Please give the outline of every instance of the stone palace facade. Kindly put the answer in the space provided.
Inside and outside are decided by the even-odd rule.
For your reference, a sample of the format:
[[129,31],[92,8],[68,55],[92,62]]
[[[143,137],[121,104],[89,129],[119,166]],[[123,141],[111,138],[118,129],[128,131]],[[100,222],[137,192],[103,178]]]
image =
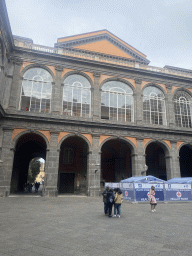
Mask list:
[[161,68],[150,66],[145,55],[108,31],[104,30],[67,37],[59,38],[53,48],[34,44],[31,39],[12,35],[7,12],[4,0],[0,0],[0,195],[5,196],[22,190],[24,184],[27,180],[28,168],[30,160],[38,156],[45,160],[45,176],[43,196],[55,196],[61,193],[77,193],[92,196],[99,195],[105,182],[118,182],[122,179],[133,176],[150,175],[166,180],[175,177],[181,177],[192,176],[192,122],[192,71],[185,69],[168,66]]

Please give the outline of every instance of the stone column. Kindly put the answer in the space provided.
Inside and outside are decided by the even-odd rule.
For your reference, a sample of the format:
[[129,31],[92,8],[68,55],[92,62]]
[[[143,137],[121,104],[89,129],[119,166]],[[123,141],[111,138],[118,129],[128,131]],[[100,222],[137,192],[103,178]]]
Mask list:
[[171,168],[167,170],[167,179],[170,179],[175,177],[179,177],[181,176],[180,171],[179,153],[179,151],[177,149],[177,143],[175,142],[171,142],[171,156],[166,157],[166,169],[168,164],[168,168]]
[[99,151],[99,136],[97,135],[93,135],[93,139],[92,152],[90,152],[88,159],[88,172],[87,176],[88,180],[88,195],[91,196],[99,196],[100,192],[100,185],[101,167],[101,155]]
[[61,76],[63,69],[64,68],[56,66],[55,68],[56,72],[56,76],[55,83],[53,81],[52,86],[52,113],[58,115],[60,115],[62,111],[62,102],[63,90],[62,92],[63,86],[61,86],[62,82],[61,80]]
[[14,65],[13,78],[12,82],[10,95],[9,102],[9,107],[7,108],[14,110],[16,110],[17,102],[18,98],[19,100],[19,94],[18,96],[19,90],[20,73],[20,71],[22,63],[22,61],[20,60],[15,60],[13,61]]
[[2,150],[1,154],[0,169],[0,196],[8,196],[10,193],[10,186],[12,173],[14,154],[14,149],[12,148],[11,147],[12,129],[4,129],[3,132]]
[[5,70],[5,74],[4,78],[2,82],[4,82],[5,83],[4,88],[3,105],[4,109],[7,109],[9,105],[10,94],[11,92],[11,87],[13,79],[13,76],[14,66],[11,60],[10,59],[6,66],[4,72]]
[[59,162],[60,150],[57,150],[58,137],[58,133],[56,132],[51,132],[51,137],[50,146],[48,150],[47,149],[45,168],[45,182],[44,187],[43,196],[57,196],[58,192],[57,184],[58,180],[58,174]]
[[143,148],[143,139],[137,139],[137,152],[136,163],[137,161],[136,165],[137,167],[134,175],[132,176],[140,176],[144,175],[144,176],[146,175],[145,168],[146,158],[145,160],[146,156]]
[[141,125],[143,122],[143,98],[142,94],[141,87],[142,80],[137,78],[135,79],[136,87],[136,94],[134,98],[135,100],[135,112],[134,110],[135,114],[135,121],[137,125]]
[[171,128],[175,128],[175,118],[174,105],[172,99],[172,95],[171,90],[172,86],[168,85],[166,85],[167,89],[166,106],[167,116],[166,114],[167,120],[167,126],[169,126]]
[[92,96],[92,110],[93,120],[98,121],[100,120],[101,114],[101,92],[99,86],[99,84],[100,74],[96,73],[92,74],[94,75],[94,86]]

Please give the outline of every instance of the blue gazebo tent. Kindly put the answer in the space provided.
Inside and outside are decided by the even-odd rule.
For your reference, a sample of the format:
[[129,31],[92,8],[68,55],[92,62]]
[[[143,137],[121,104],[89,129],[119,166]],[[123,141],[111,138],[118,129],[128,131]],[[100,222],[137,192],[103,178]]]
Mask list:
[[172,183],[187,184],[192,183],[192,177],[186,177],[180,178],[181,177],[177,178],[173,178],[167,181],[168,183]]
[[146,201],[148,201],[148,193],[150,189],[152,184],[154,184],[156,192],[157,200],[159,201],[163,201],[164,199],[164,184],[168,182],[150,175],[147,176],[138,176],[125,179],[120,181],[120,188],[122,189],[123,195],[124,200]]
[[160,179],[150,175],[146,176],[141,176],[131,177],[120,181],[120,183],[132,183],[130,182],[139,183],[167,183],[167,181]]

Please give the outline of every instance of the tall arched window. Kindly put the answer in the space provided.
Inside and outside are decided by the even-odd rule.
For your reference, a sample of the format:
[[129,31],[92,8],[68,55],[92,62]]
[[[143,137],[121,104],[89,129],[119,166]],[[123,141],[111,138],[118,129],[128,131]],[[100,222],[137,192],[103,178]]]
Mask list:
[[89,81],[84,77],[80,75],[75,74],[67,77],[64,82],[63,95],[63,114],[66,115],[73,116],[90,117],[91,113],[91,85]]
[[41,68],[32,68],[28,70],[24,74],[23,78],[21,94],[20,105],[20,109],[23,110],[33,112],[42,112],[46,113],[50,112],[51,103],[52,87],[52,77],[49,72]]
[[165,98],[163,92],[159,89],[155,87],[151,86],[149,86],[145,88],[143,92],[143,121],[148,124],[167,125],[166,118],[166,113]]
[[191,122],[192,116],[192,103],[191,96],[187,93],[183,91],[178,91],[174,97],[173,99],[174,105],[175,118],[176,126],[182,127],[186,127],[190,128],[192,127]]
[[101,119],[115,120],[119,121],[128,122],[133,122],[134,120],[134,110],[133,93],[132,89],[126,84],[118,81],[110,81],[105,83],[102,87],[101,98]]

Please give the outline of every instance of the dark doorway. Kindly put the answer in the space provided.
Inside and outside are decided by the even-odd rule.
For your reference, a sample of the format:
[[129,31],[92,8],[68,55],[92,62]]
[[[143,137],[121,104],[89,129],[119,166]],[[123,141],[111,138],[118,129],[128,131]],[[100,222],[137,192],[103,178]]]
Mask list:
[[59,163],[58,188],[59,193],[67,193],[86,194],[87,190],[87,162],[88,148],[88,144],[81,138],[77,136],[75,136],[67,139],[63,142],[61,146]]
[[59,193],[74,193],[74,186],[75,174],[73,173],[60,173],[60,180],[59,189]]
[[151,175],[164,180],[167,180],[166,169],[166,165],[164,149],[159,144],[155,143],[151,143],[147,146],[146,151],[146,165],[148,166],[147,175]]
[[179,154],[180,158],[180,169],[181,177],[192,177],[192,150],[191,146],[185,145],[186,146],[181,147]]
[[43,158],[45,161],[46,155],[46,144],[43,138],[40,136],[36,134],[24,134],[18,141],[16,146],[14,160],[12,174],[11,184],[11,188],[10,193],[15,193],[20,192],[18,193],[24,192],[25,185],[27,182],[28,178],[28,174],[29,164],[32,159],[37,158]]
[[125,141],[120,140],[116,139],[118,140],[111,140],[105,143],[102,147],[101,152],[102,150],[101,159],[101,182],[118,182],[121,180],[132,176],[131,152],[130,148],[127,143],[123,142]]

